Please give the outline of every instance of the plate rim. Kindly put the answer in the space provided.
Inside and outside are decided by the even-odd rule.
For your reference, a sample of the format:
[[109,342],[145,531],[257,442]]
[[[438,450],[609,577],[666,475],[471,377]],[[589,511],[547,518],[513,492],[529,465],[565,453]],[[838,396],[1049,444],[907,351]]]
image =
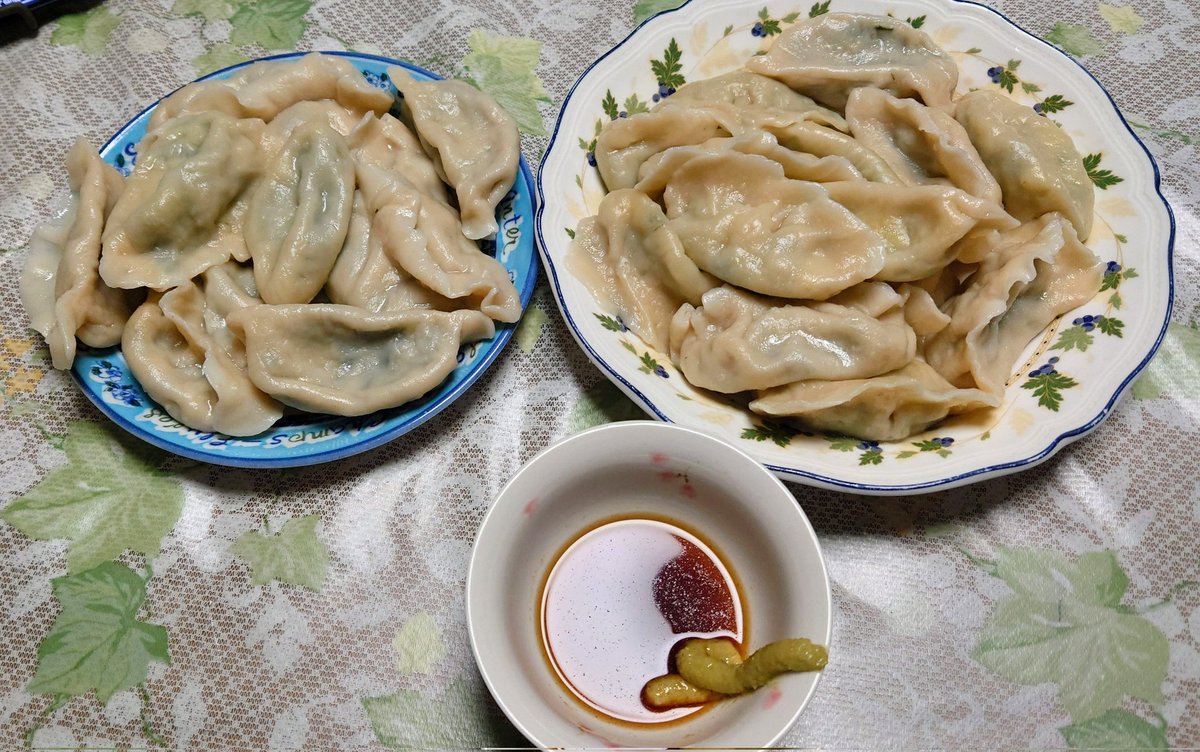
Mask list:
[[[1159,349],[1172,318],[1175,299],[1174,258],[1175,254],[1176,222],[1173,209],[1162,192],[1162,175],[1154,156],[1132,128],[1109,91],[1084,65],[1063,50],[1023,27],[998,10],[975,0],[944,0],[949,3],[980,8],[991,13],[1020,33],[1071,63],[1086,75],[1106,97],[1110,107],[1146,158],[1152,171],[1154,193],[1165,209],[1168,223],[1166,265],[1167,298],[1161,326],[1148,352],[1120,383],[1096,415],[1077,426],[1059,433],[1044,447],[1030,456],[993,464],[932,480],[900,484],[866,483],[823,475],[817,472],[760,461],[766,467],[783,479],[832,490],[877,495],[901,495],[922,491],[945,490],[1034,467],[1047,460],[1064,447],[1094,430],[1108,417],[1134,380],[1147,366]],[[539,168],[536,182],[535,241],[559,310],[572,336],[588,358],[606,377],[649,414],[666,423],[675,423],[603,359],[582,336],[564,301],[556,266],[549,254],[543,228],[545,202],[544,171]],[[583,70],[563,98],[556,121],[542,158],[543,163],[557,144],[567,106],[579,86],[594,68],[625,45],[646,26],[659,19],[687,8],[694,0],[686,0],[679,7],[661,11],[645,19]]]
[[[277,469],[315,465],[343,459],[375,449],[421,426],[446,408],[471,387],[492,366],[514,335],[519,320],[513,323],[496,323],[496,334],[488,340],[493,345],[482,357],[473,363],[462,381],[433,401],[411,419],[357,442],[298,455],[282,454],[278,458],[242,457],[205,451],[194,446],[173,443],[152,430],[146,430],[118,412],[91,389],[74,365],[68,372],[80,391],[103,415],[128,433],[160,449],[188,459],[220,466],[254,469]],[[258,62],[299,58],[314,53],[352,59],[365,59],[398,66],[429,76],[433,80],[445,80],[442,76],[412,63],[376,54],[330,50],[308,50],[282,53],[251,59],[213,71],[176,88],[144,108],[122,125],[99,149],[99,153],[105,152],[166,98],[188,85],[209,80]],[[518,291],[523,317],[537,283],[539,270],[536,235],[531,238],[535,251],[531,253],[526,283]],[[519,154],[518,180],[523,181],[535,221],[540,207],[534,177],[523,155]]]

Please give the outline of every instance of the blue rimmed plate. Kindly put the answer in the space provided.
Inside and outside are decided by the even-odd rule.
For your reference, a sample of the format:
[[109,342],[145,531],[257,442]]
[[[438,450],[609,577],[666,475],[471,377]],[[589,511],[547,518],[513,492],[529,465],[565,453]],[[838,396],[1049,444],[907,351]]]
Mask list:
[[[591,65],[569,91],[539,171],[537,230],[540,250],[559,309],[575,339],[600,370],[652,416],[718,436],[741,447],[785,479],[823,487],[873,494],[898,494],[948,488],[1032,467],[1098,426],[1156,350],[1169,320],[1173,293],[1174,218],[1160,192],[1158,168],[1099,82],[1060,50],[1016,26],[997,11],[967,0],[833,0],[829,2],[693,0],[648,20]],[[590,154],[598,131],[608,120],[646,109],[686,81],[707,78],[738,68],[791,25],[823,12],[887,13],[920,27],[953,56],[960,68],[959,94],[976,87],[998,90],[1058,122],[1073,138],[1096,187],[1096,225],[1088,244],[1108,265],[1094,300],[1054,322],[1030,344],[1014,367],[1003,405],[994,411],[955,418],[928,432],[900,442],[880,443],[796,431],[690,387],[665,354],[655,351],[603,310],[564,260],[578,222],[596,212],[604,190]]]
[[[243,467],[272,468],[308,465],[339,459],[377,447],[400,436],[427,421],[465,392],[497,358],[512,336],[515,325],[498,323],[494,338],[463,347],[458,356],[459,365],[438,388],[415,401],[396,408],[354,418],[306,414],[288,415],[271,429],[255,437],[233,437],[190,429],[172,418],[144,392],[128,368],[119,347],[93,350],[80,347],[71,374],[88,399],[119,426],[151,444],[186,457],[215,464]],[[481,241],[482,246],[503,264],[520,295],[523,309],[528,304],[536,281],[537,263],[530,221],[533,215],[533,178],[523,157],[515,186],[496,209],[500,230],[493,241]],[[101,157],[127,175],[136,162],[137,148],[155,105],[151,105],[119,130],[101,149]],[[395,92],[386,72],[389,66],[403,66],[419,80],[440,79],[436,74],[404,62],[367,54],[332,52],[354,64],[373,85]],[[198,80],[225,79],[254,60],[212,73]],[[307,53],[290,53],[261,59],[282,60],[297,58]]]

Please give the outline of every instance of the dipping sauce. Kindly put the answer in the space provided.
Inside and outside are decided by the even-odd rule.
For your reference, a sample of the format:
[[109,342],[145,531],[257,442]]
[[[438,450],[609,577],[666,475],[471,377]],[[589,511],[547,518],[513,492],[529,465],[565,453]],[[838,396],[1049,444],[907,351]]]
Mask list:
[[604,524],[583,534],[563,552],[549,573],[541,601],[542,638],[550,661],[561,680],[583,703],[612,718],[635,723],[662,723],[696,712],[700,707],[686,707],[660,711],[651,710],[642,703],[641,692],[647,681],[667,671],[672,648],[687,637],[723,637],[743,642],[743,614],[734,579],[715,553],[694,535],[675,525],[652,519],[625,519]]

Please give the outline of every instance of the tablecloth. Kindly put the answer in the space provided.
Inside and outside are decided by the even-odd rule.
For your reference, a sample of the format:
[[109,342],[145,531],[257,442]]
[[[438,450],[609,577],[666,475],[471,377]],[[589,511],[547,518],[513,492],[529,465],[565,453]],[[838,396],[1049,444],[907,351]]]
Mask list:
[[[501,485],[540,449],[582,428],[640,414],[579,352],[541,283],[509,349],[467,394],[430,422],[385,447],[336,463],[284,471],[235,470],[196,463],[140,446],[106,421],[50,359],[22,310],[17,282],[31,231],[67,193],[63,157],[79,134],[97,143],[163,93],[210,70],[252,57],[292,49],[355,50],[405,58],[445,75],[470,76],[519,117],[526,159],[535,167],[563,97],[583,67],[669,0],[559,0],[372,3],[358,0],[113,0],[48,23],[37,36],[0,47],[0,401],[0,746],[207,748],[472,747],[525,744],[492,701],[472,661],[464,615],[464,583],[472,537]],[[1177,223],[1174,314],[1159,354],[1100,430],[1035,469],[952,491],[905,498],[863,498],[790,485],[820,535],[832,581],[835,627],[830,664],[809,707],[784,740],[788,746],[825,749],[1200,748],[1200,485],[1196,461],[1200,389],[1200,10],[1194,0],[994,0],[989,4],[1080,60],[1107,88],[1157,160]]]

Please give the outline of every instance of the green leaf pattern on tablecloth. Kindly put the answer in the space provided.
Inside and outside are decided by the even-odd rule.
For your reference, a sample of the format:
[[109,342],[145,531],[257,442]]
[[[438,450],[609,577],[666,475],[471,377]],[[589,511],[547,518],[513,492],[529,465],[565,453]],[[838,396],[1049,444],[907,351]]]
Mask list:
[[151,661],[170,662],[167,645],[167,632],[162,626],[139,621],[137,617],[145,598],[145,581],[126,566],[113,562],[105,562],[92,569],[52,580],[53,594],[62,608],[50,631],[39,645],[37,670],[28,687],[30,693],[79,696],[94,690],[100,702],[107,702],[115,692],[133,687],[144,681]]
[[410,618],[397,630],[392,642],[397,670],[404,674],[430,674],[438,663],[446,657],[446,647],[440,635],[436,620],[429,614],[423,611]]
[[227,19],[233,15],[235,9],[232,0],[175,0],[170,12],[180,16],[199,16],[208,21]]
[[308,26],[305,16],[311,6],[311,0],[239,0],[235,12],[229,19],[231,26],[230,41],[234,44],[258,45],[267,50],[293,50]]
[[1189,326],[1171,321],[1158,352],[1146,370],[1134,384],[1131,395],[1138,400],[1155,399],[1165,395],[1191,400],[1200,399],[1200,324],[1194,321]]
[[1144,24],[1144,20],[1132,7],[1111,5],[1104,3],[1100,3],[1097,8],[1101,16],[1115,33],[1136,33]]
[[85,53],[96,55],[105,52],[112,33],[121,22],[121,17],[112,13],[106,5],[101,5],[88,11],[64,16],[59,20],[50,37],[50,44],[76,46]]
[[528,748],[528,743],[513,727],[494,715],[480,712],[488,700],[486,691],[481,685],[470,683],[466,677],[458,677],[440,695],[412,690],[401,690],[393,694],[362,699],[362,703],[378,740],[385,746],[396,749],[465,749],[485,747],[503,747]]
[[550,102],[540,78],[534,73],[539,60],[542,43],[533,39],[514,37],[493,36],[480,29],[473,30],[468,39],[469,53],[462,59],[467,81],[493,96],[514,118],[523,132],[541,136],[548,135],[537,104]]
[[249,531],[243,534],[234,542],[232,550],[235,555],[248,563],[251,569],[251,582],[255,585],[262,585],[274,580],[319,591],[323,588],[329,561],[328,549],[316,536],[316,527],[320,520],[315,514],[302,517],[288,520],[276,535],[265,535],[256,531]]
[[982,563],[992,575],[1004,581],[1013,591],[995,604],[970,655],[988,668],[1015,683],[1030,685],[1049,683],[1057,684],[1059,700],[1076,725],[1103,716],[1107,711],[1120,708],[1126,698],[1137,698],[1157,707],[1163,702],[1162,685],[1167,676],[1168,641],[1158,627],[1122,602],[1130,581],[1111,551],[1086,553],[1074,558],[1055,551],[1000,548],[992,561]]
[[548,320],[548,316],[544,310],[535,304],[531,304],[527,308],[518,324],[515,335],[520,350],[525,353],[531,353],[535,348],[541,336],[544,326]]
[[567,433],[574,433],[595,426],[618,421],[643,419],[648,417],[635,403],[610,381],[602,380],[586,390],[582,398],[573,408],[568,416],[566,429]]
[[215,44],[205,52],[192,60],[197,70],[197,76],[201,76],[245,61],[251,58],[244,54],[235,46],[227,43],[222,42]]
[[1046,40],[1056,45],[1075,57],[1080,57],[1097,54],[1103,51],[1103,47],[1095,38],[1087,27],[1082,25],[1064,22],[1057,22],[1045,36]]
[[1101,715],[1083,722],[1072,724],[1059,729],[1069,748],[1085,750],[1138,750],[1142,752],[1169,749],[1165,724],[1155,725],[1128,711],[1120,709],[1110,709]]
[[49,473],[38,484],[4,508],[0,517],[26,535],[39,540],[67,539],[67,571],[77,573],[118,557],[128,550],[152,557],[158,554],[163,537],[172,529],[182,510],[183,496],[180,482],[155,468],[159,452],[113,428],[87,422],[71,422],[63,446],[69,462]]
[[650,17],[666,10],[670,10],[678,7],[683,4],[684,0],[637,0],[634,6],[633,13],[633,21],[635,25],[639,24],[643,21]]

